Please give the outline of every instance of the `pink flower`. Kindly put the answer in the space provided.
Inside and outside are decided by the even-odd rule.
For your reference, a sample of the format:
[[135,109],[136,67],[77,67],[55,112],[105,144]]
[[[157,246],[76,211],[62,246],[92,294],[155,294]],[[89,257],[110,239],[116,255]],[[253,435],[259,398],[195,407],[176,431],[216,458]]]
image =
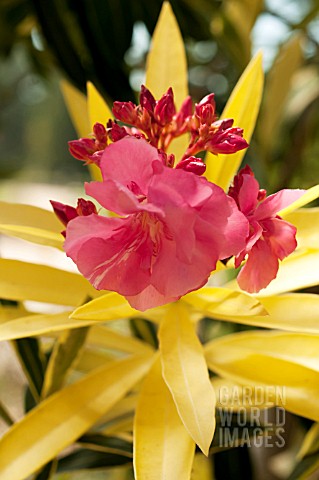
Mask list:
[[246,218],[238,209],[234,200],[227,196],[221,188],[192,173],[167,167],[163,162],[164,156],[143,139],[127,136],[106,148],[100,162],[104,182],[93,182],[86,184],[86,193],[95,198],[102,206],[119,214],[123,218],[109,218],[93,213],[70,220],[67,225],[65,247],[67,255],[71,257],[82,274],[98,289],[112,290],[124,295],[132,306],[140,310],[144,310],[176,300],[188,292],[199,288],[205,284],[218,259],[223,259],[237,254],[245,248],[248,226]]
[[250,234],[246,242],[246,246],[237,256],[235,260],[235,268],[239,267],[247,254],[247,261],[241,270],[237,278],[240,287],[250,293],[254,293],[264,288],[276,277],[279,265],[279,260],[282,260],[294,251],[297,247],[295,227],[277,215],[278,212],[296,200],[304,194],[305,190],[282,190],[266,198],[266,190],[259,190],[259,185],[250,167],[246,165],[234,179],[234,183],[229,191],[229,195],[234,198],[240,210],[244,213],[250,224]]

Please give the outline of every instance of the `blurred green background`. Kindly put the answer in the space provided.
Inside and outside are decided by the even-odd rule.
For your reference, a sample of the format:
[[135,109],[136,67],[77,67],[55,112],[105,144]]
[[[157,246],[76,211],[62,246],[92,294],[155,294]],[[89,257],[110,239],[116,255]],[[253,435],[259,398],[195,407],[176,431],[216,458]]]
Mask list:
[[[24,181],[63,183],[82,180],[88,176],[86,170],[68,154],[67,141],[76,137],[59,90],[59,79],[66,78],[84,92],[86,80],[91,80],[107,100],[134,100],[143,80],[145,57],[162,2],[158,0],[2,0],[0,4],[0,174],[2,179],[13,178]],[[267,73],[264,100],[255,133],[245,160],[253,166],[261,183],[272,190],[288,186],[308,187],[315,183],[319,170],[318,162],[319,144],[318,136],[319,56],[319,0],[266,0],[171,0],[185,41],[189,65],[189,87],[195,101],[210,92],[215,92],[220,113],[234,85],[253,54],[259,49],[263,49],[265,69]]]

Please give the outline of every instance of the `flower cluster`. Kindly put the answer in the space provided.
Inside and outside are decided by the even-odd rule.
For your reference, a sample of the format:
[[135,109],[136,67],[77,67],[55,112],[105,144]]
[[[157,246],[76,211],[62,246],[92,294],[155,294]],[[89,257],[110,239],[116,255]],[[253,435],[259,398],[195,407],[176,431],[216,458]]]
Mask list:
[[[93,133],[96,139],[86,138],[69,142],[70,153],[76,158],[86,162],[99,164],[101,153],[107,145],[107,136],[113,143],[129,135],[144,139],[163,153],[167,152],[168,147],[175,138],[188,133],[190,138],[188,148],[176,167],[201,175],[205,172],[205,165],[202,160],[194,156],[202,151],[209,151],[214,154],[223,153],[234,153],[242,149],[247,148],[248,144],[243,137],[243,130],[237,127],[233,127],[233,119],[217,120],[215,109],[214,93],[203,98],[193,109],[191,97],[187,97],[179,111],[176,110],[173,92],[171,88],[157,101],[146,87],[142,85],[140,96],[140,104],[136,105],[131,102],[115,102],[112,110],[115,118],[126,125],[122,126],[110,119],[106,128],[100,124],[95,124]],[[170,166],[174,165],[175,159],[173,155],[166,155],[166,164]]]
[[[208,150],[214,153],[232,153],[247,146],[241,128],[232,128],[233,120],[216,121],[214,95],[207,95],[193,110],[190,98],[186,99],[177,113],[171,88],[158,102],[146,88],[142,87],[139,106],[129,102],[114,102],[113,113],[117,119],[132,126],[122,126],[110,120],[107,129],[100,124],[94,125],[94,137],[70,142],[71,154],[87,163],[95,163],[101,170],[103,181],[86,183],[85,192],[105,208],[116,213],[120,218],[111,218],[99,214],[91,201],[80,199],[76,208],[52,201],[56,214],[66,227],[64,248],[68,256],[72,258],[81,273],[99,290],[112,290],[124,295],[134,308],[143,310],[177,300],[183,295],[204,285],[215,268],[217,261],[235,257],[236,268],[248,257],[238,277],[239,286],[249,292],[256,292],[265,287],[277,275],[278,263],[296,248],[295,228],[277,216],[277,212],[303,194],[303,190],[284,190],[266,198],[266,192],[261,190],[250,168],[246,166],[236,177],[227,195],[220,187],[199,176],[205,171],[205,163],[194,155],[203,150]],[[173,138],[186,133],[190,134],[190,143],[184,155],[174,168],[174,157],[167,154],[167,149]]]

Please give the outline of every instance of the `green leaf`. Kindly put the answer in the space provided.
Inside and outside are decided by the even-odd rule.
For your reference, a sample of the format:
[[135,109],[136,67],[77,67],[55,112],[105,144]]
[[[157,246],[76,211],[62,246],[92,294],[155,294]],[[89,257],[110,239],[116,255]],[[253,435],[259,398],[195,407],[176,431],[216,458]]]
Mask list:
[[[261,101],[263,89],[263,80],[262,57],[260,52],[249,63],[234,89],[229,99],[221,116],[222,119],[229,118],[234,119],[234,125],[244,129],[244,138],[249,142],[253,133]],[[214,155],[209,152],[206,156],[206,171],[205,175],[208,180],[218,185],[227,191],[230,184],[240,165],[245,153],[245,149],[234,154]]]
[[133,448],[132,443],[118,437],[109,436],[98,434],[88,434],[81,437],[78,442],[81,446],[85,446],[86,448],[102,452],[113,453],[118,455],[122,455],[132,459],[133,457]]
[[213,437],[215,426],[214,410],[215,406],[215,398],[214,391],[210,382],[202,347],[194,330],[194,325],[189,317],[187,308],[180,303],[172,304],[172,306],[160,325],[159,334],[160,348],[164,379],[171,392],[179,414],[184,425],[193,439],[203,452],[207,455]]
[[41,351],[39,343],[37,339],[29,338],[26,338],[13,341],[13,345],[15,349],[22,368],[28,380],[30,390],[35,401],[38,402],[40,398],[44,378],[45,366],[45,359]]
[[8,259],[0,259],[0,295],[2,298],[21,301],[26,300],[31,300],[50,303],[75,306],[85,302],[88,296],[95,297],[98,293],[85,278],[80,275],[46,266]]
[[65,377],[67,373],[76,361],[81,352],[85,342],[88,331],[88,327],[84,327],[66,331],[62,333],[54,345],[46,370],[41,394],[43,398],[47,397],[59,389],[60,389],[63,384]]
[[137,407],[134,426],[134,468],[136,480],[162,480],[174,480],[179,479],[188,480],[190,476],[194,454],[195,445],[180,419],[168,388],[162,378],[160,361],[157,359],[143,384]]
[[205,348],[207,362],[210,369],[228,380],[234,381],[244,385],[278,387],[283,389],[283,406],[288,410],[296,414],[315,420],[319,420],[319,406],[317,400],[319,393],[319,363],[318,358],[319,336],[295,333],[286,333],[269,331],[265,332],[258,332],[254,331],[224,336],[208,343]]
[[82,448],[76,451],[64,457],[59,461],[58,468],[58,472],[67,472],[85,470],[88,477],[90,471],[97,469],[113,467],[126,464],[133,461],[125,455],[103,452],[94,451],[87,449]]
[[132,357],[112,362],[106,366],[97,369],[77,382],[61,390],[48,398],[30,412],[7,432],[0,441],[0,468],[2,480],[22,480],[56,456],[59,452],[72,443],[93,425],[100,418],[139,381],[149,367],[150,357],[145,355]]

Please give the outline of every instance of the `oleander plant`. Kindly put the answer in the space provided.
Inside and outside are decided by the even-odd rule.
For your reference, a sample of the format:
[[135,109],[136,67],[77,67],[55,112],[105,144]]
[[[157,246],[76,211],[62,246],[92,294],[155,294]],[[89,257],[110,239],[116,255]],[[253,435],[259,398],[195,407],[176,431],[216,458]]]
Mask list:
[[[216,455],[222,450],[249,447],[257,428],[264,448],[273,446],[266,422],[260,423],[260,412],[281,412],[300,417],[311,426],[292,465],[289,479],[306,478],[318,468],[319,374],[319,301],[317,292],[308,290],[319,285],[319,208],[305,206],[319,198],[319,184],[306,189],[282,189],[273,193],[262,188],[252,169],[243,159],[252,137],[263,94],[262,54],[257,53],[245,68],[221,115],[217,116],[214,92],[195,103],[188,93],[187,66],[184,44],[171,5],[164,1],[148,54],[145,81],[135,102],[118,100],[109,106],[92,83],[88,82],[86,97],[65,80],[61,88],[79,137],[68,142],[71,155],[90,169],[92,180],[83,186],[83,195],[68,206],[57,198],[49,198],[53,210],[6,202],[0,202],[0,231],[4,234],[63,251],[74,263],[79,273],[1,257],[1,280],[0,341],[11,341],[28,380],[25,414],[17,423],[10,420],[10,405],[0,404],[0,413],[9,426],[0,441],[0,480],[97,478],[149,480],[214,479],[212,467]],[[39,302],[46,310],[36,313],[26,307],[25,301]],[[224,413],[231,412],[233,421],[226,425]],[[47,313],[48,305],[58,306],[60,310]],[[225,431],[233,440],[225,444]]]

